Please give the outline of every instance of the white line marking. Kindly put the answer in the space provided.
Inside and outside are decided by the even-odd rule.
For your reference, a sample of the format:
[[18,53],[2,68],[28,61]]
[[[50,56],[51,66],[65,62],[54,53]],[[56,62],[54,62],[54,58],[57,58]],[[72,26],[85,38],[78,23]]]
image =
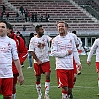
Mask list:
[[[98,87],[94,87],[82,86],[74,86],[74,88],[88,88],[86,89],[92,88],[96,88]],[[29,87],[33,86],[34,87],[36,85],[22,85],[22,86],[27,87],[31,86]],[[53,88],[58,88],[58,86],[49,86]],[[16,85],[19,86],[21,85]]]

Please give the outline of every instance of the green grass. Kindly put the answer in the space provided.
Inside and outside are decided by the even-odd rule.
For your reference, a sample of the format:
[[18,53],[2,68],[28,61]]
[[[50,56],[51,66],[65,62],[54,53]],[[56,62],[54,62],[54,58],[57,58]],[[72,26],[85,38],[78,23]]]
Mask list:
[[[73,91],[74,98],[72,99],[99,99],[99,97],[97,95],[99,92],[99,88],[97,86],[97,74],[95,70],[95,56],[92,57],[92,62],[91,66],[88,66],[86,63],[87,56],[86,55],[84,56],[80,56],[81,62],[83,67],[82,70],[82,74],[77,76],[77,80],[74,88]],[[25,79],[25,83],[22,86],[18,85],[17,86],[17,98],[15,99],[37,99],[37,94],[35,86],[35,78],[33,69],[28,69],[26,68],[30,65],[29,64],[27,59],[24,64],[26,66],[23,69]],[[53,57],[50,57],[51,63],[51,81],[50,94],[49,92],[50,96],[50,99],[61,99],[61,88],[57,88],[56,72],[55,71],[55,61]],[[43,74],[42,77],[41,81],[42,87],[42,92],[44,96],[44,85],[45,79]]]

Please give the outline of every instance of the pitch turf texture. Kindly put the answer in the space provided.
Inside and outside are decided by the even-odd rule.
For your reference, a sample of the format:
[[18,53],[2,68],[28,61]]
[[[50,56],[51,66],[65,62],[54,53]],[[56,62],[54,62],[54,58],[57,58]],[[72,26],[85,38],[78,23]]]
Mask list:
[[[83,67],[82,70],[81,75],[79,75],[77,76],[77,80],[74,88],[73,91],[74,98],[72,99],[99,99],[99,97],[96,95],[99,93],[99,89],[97,85],[97,74],[95,70],[96,70],[95,67],[95,56],[92,57],[92,62],[91,66],[88,66],[86,63],[87,55],[82,55],[84,56],[80,56],[81,62]],[[25,82],[21,87],[18,83],[17,86],[17,95],[16,99],[37,99],[37,92],[35,86],[35,78],[33,69],[27,69],[27,68],[29,65],[28,59],[27,59],[24,64],[25,67],[23,69],[25,80]],[[56,72],[55,71],[55,59],[52,57],[50,57],[51,63],[51,84],[50,91],[49,96],[50,94],[50,99],[61,99],[61,88],[57,88]],[[43,74],[42,77],[41,82],[42,88],[42,92],[44,97],[44,84],[45,78]]]

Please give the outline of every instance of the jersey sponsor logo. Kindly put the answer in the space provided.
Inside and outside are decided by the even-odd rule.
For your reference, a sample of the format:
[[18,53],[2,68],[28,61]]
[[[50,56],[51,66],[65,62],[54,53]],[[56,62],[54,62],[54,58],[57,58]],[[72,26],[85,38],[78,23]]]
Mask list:
[[6,47],[6,45],[0,46],[0,52],[4,52],[4,53],[11,50],[11,44],[9,42]]

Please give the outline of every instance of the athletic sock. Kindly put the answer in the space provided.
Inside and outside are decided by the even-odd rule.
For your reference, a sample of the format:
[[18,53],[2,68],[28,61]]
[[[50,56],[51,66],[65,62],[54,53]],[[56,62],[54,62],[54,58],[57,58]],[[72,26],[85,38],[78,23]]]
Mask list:
[[68,91],[62,90],[62,99],[67,99],[68,95]]
[[48,95],[50,87],[50,80],[46,80],[45,85],[45,95]]
[[98,78],[98,88],[99,86],[99,76]]
[[42,95],[41,90],[41,86],[40,82],[36,82],[36,87],[38,95]]

